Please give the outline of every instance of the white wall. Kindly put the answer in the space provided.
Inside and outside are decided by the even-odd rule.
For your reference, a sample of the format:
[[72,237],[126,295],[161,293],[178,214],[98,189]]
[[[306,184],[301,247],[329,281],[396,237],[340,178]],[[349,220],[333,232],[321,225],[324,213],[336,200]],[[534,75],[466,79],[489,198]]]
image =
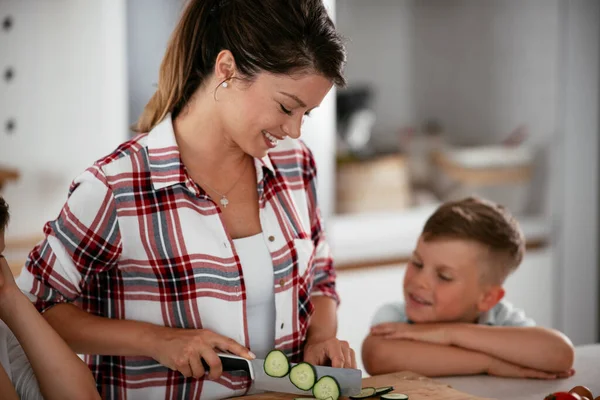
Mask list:
[[[320,107],[312,112],[310,117],[306,119],[302,129],[302,139],[311,150],[313,152],[318,170],[318,189],[319,204],[326,223],[329,217],[333,215],[335,207],[335,171],[336,127],[336,115],[335,100],[336,90],[334,87],[323,101]],[[323,0],[332,18],[335,22],[337,14],[335,0]]]
[[556,260],[558,272],[556,289],[560,328],[577,344],[600,342],[599,311],[598,213],[599,201],[598,191],[599,173],[598,155],[600,143],[599,134],[600,52],[600,3],[595,0],[570,0],[563,4],[562,32],[563,50],[561,54],[561,97],[560,140],[557,144],[556,159],[559,163],[554,193],[557,199],[556,231],[560,257]]
[[376,94],[375,108],[378,118],[374,129],[378,134],[392,135],[405,125],[419,126],[427,118],[439,118],[456,141],[472,143],[498,141],[520,124],[527,124],[537,143],[556,130],[556,106],[558,83],[559,0],[484,1],[476,0],[381,0],[374,2],[355,0],[339,0],[337,4],[338,25],[341,33],[347,37],[349,54],[347,77],[352,84],[367,83],[372,85]]
[[489,1],[467,0],[427,0],[415,2],[415,69],[416,105],[418,121],[432,117],[441,119],[454,141],[466,143],[481,143],[500,142],[511,131],[521,124],[526,124],[535,142],[540,144],[556,130],[559,48],[559,0]]
[[136,122],[148,101],[155,91],[158,80],[159,69],[169,38],[182,11],[184,0],[126,0],[127,44],[128,81],[129,97],[129,124]]
[[548,186],[550,162],[548,155],[553,144],[552,139],[557,129],[560,45],[559,0],[486,1],[470,0],[427,0],[415,2],[415,23],[414,68],[416,113],[418,122],[431,118],[440,120],[453,144],[482,144],[499,143],[518,127],[524,124],[529,134],[529,142],[536,150],[537,166],[529,192],[529,203],[526,212],[549,214]]
[[49,2],[44,0],[4,0],[0,9],[0,16],[11,15],[15,26],[8,32],[0,32],[0,66],[12,65],[16,72],[15,79],[10,84],[0,83],[0,121],[15,117],[17,124],[16,131],[11,135],[0,132],[0,159],[3,164],[19,169],[22,175],[18,183],[6,185],[3,195],[11,206],[13,223],[8,232],[8,236],[26,236],[39,234],[46,220],[55,218],[64,203],[71,180],[95,160],[108,153],[125,138],[127,125],[124,2],[120,0],[93,2],[66,0]]
[[414,44],[414,21],[413,16],[414,0],[379,0],[375,1],[353,0],[338,0],[337,5],[337,20],[339,31],[347,38],[348,58],[346,76],[350,84],[349,88],[356,84],[370,84],[373,88],[375,97],[373,104],[377,119],[374,128],[374,134],[383,137],[395,137],[399,127],[413,125],[415,116],[415,106],[413,97],[414,85],[414,67],[412,61]]

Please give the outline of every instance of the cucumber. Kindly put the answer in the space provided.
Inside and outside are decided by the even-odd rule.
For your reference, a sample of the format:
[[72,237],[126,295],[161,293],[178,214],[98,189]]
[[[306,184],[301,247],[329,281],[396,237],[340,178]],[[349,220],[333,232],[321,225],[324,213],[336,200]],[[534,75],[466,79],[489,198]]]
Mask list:
[[364,387],[366,388],[362,388],[360,393],[356,395],[350,396],[350,399],[364,399],[375,396],[377,392],[377,389],[373,387]]
[[298,389],[307,391],[313,388],[317,380],[317,376],[315,368],[309,363],[302,362],[293,366],[290,371],[289,376],[290,381],[295,385]]
[[292,400],[333,400],[333,398],[329,397],[331,398],[323,399],[319,399],[312,397],[304,397],[300,398],[295,398]]
[[329,375],[325,375],[318,380],[314,385],[312,389],[312,393],[317,399],[324,400],[330,398],[333,400],[338,400],[340,396],[341,392],[339,384],[335,378]]
[[376,388],[376,395],[381,395],[386,394],[393,391],[395,387],[391,386],[386,386],[384,387],[380,387]]
[[287,357],[282,351],[278,350],[271,350],[268,354],[264,362],[264,370],[266,374],[272,377],[279,377],[277,378],[285,377],[289,373],[290,369],[290,365],[289,361]]
[[408,400],[409,398],[409,396],[405,394],[395,393],[386,393],[388,394],[381,395],[380,399],[383,400]]

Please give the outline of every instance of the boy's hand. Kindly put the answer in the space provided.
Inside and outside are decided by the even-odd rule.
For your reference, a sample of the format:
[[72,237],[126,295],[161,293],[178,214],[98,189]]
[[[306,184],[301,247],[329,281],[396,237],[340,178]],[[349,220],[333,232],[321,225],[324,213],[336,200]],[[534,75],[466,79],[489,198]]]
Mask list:
[[490,366],[489,364],[487,372],[490,375],[502,377],[523,378],[550,380],[567,378],[574,375],[575,371],[573,369],[559,373],[542,371],[519,366],[496,358],[491,358]]
[[386,339],[398,339],[413,340],[443,345],[452,345],[447,324],[438,324],[434,323],[422,324],[418,324],[396,323],[392,322],[390,323],[385,323],[374,326],[371,329],[371,334],[375,336],[381,336]]

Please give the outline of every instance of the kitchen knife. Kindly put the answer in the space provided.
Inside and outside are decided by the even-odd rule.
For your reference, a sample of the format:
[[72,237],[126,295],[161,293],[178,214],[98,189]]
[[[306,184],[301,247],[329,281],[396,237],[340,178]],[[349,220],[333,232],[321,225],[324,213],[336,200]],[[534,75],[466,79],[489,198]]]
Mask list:
[[[289,379],[289,375],[281,378],[273,377],[267,375],[264,369],[264,360],[260,359],[248,360],[238,356],[222,353],[217,353],[222,363],[223,371],[244,371],[248,374],[253,383],[253,388],[257,390],[308,395],[312,395],[311,391],[304,391],[296,387]],[[336,368],[321,366],[314,366],[317,373],[317,380],[326,375],[331,376],[338,382],[342,395],[347,396],[358,394],[361,390],[362,386],[362,371],[357,369]],[[204,367],[208,370],[207,366],[203,360]],[[291,366],[296,365],[291,362]]]

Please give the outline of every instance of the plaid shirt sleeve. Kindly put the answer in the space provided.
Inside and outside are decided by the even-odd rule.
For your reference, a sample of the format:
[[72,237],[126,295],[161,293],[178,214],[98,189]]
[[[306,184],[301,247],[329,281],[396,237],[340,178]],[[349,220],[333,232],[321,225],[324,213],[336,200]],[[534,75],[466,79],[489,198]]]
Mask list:
[[315,254],[313,260],[314,282],[311,294],[313,296],[325,296],[333,298],[338,305],[340,301],[335,286],[336,274],[334,268],[331,250],[327,241],[323,225],[323,221],[317,199],[317,170],[314,158],[311,151],[307,148],[308,156],[308,164],[306,180],[309,210],[311,222],[311,237],[315,247]]
[[[42,312],[59,303],[70,302],[77,302],[87,285],[99,274],[115,266],[121,251],[121,239],[117,222],[117,214],[113,195],[100,168],[91,167],[75,180],[71,186],[67,201],[57,219],[46,224],[44,230],[46,238],[31,251],[22,274],[19,277],[19,287],[27,292],[37,309]],[[99,311],[85,308],[89,312],[96,313]]]

